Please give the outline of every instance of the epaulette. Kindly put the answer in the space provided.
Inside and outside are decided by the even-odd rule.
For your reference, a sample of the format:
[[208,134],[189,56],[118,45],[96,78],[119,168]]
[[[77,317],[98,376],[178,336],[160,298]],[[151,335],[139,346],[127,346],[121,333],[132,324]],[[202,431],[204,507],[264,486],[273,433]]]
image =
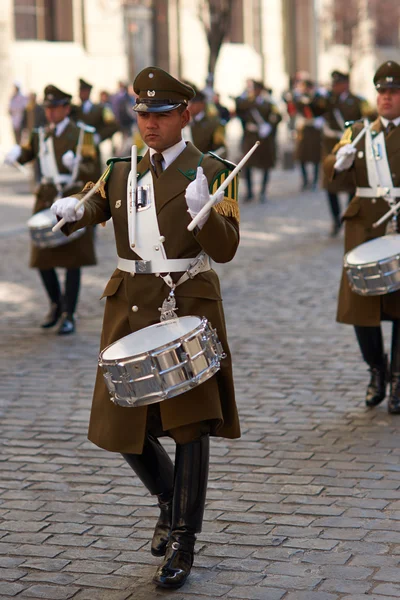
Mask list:
[[229,170],[233,170],[236,166],[235,164],[228,160],[221,157],[213,152],[209,151],[207,154],[211,156],[224,164]]
[[[129,162],[131,161],[131,157],[129,156],[127,157],[113,157],[109,158],[106,162],[107,165],[113,165],[114,163],[121,162]],[[137,163],[139,163],[142,159],[143,158],[142,156],[138,156],[137,159]]]

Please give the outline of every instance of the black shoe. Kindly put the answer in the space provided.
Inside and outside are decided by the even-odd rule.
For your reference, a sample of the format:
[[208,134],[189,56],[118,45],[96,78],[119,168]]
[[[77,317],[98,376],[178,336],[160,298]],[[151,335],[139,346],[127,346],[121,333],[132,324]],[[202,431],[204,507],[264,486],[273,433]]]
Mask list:
[[[367,390],[365,401],[366,406],[370,408],[374,407],[380,404],[384,399],[386,395],[386,386],[388,379],[388,371],[387,358],[385,355],[385,364],[381,367],[372,367],[369,369],[371,377]],[[400,392],[400,386],[399,389]]]
[[151,554],[154,556],[160,557],[165,555],[167,546],[170,536],[172,513],[172,498],[168,501],[159,500],[158,504],[160,509],[160,515],[155,528],[151,545]]
[[50,307],[49,311],[41,325],[42,328],[50,328],[56,325],[61,315],[61,305],[56,303],[52,303]]
[[66,335],[71,334],[75,332],[75,322],[73,316],[73,315],[67,313],[63,313],[62,319],[57,334],[60,335]]
[[158,568],[152,581],[158,586],[165,588],[176,589],[182,587],[186,581],[190,573],[193,562],[194,554],[194,546],[196,538],[194,534],[180,532],[182,533],[172,534],[167,546],[165,558],[162,565]]
[[400,414],[400,373],[391,373],[391,380],[390,395],[388,403],[388,412],[391,414]]
[[247,194],[249,195],[245,196],[243,201],[246,203],[250,203],[249,202],[253,201],[253,195],[251,195]]

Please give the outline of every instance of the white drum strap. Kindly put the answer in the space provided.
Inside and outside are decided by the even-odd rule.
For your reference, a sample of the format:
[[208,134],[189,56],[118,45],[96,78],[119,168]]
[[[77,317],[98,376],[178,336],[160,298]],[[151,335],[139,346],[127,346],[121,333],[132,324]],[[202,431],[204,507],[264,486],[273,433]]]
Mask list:
[[59,184],[59,173],[54,150],[53,137],[51,136],[45,140],[45,134],[44,129],[42,126],[39,130],[39,160],[41,173],[44,178],[55,183],[56,185]]
[[345,128],[345,122],[343,116],[341,112],[338,108],[334,108],[336,109],[333,109],[333,114],[336,121],[336,122],[340,128],[342,133],[344,132]]
[[370,127],[366,130],[365,152],[369,186],[372,188],[372,192],[383,190],[386,192],[385,194],[373,193],[373,196],[382,196],[391,206],[394,202],[395,194],[387,154],[384,133],[379,133],[373,140]]

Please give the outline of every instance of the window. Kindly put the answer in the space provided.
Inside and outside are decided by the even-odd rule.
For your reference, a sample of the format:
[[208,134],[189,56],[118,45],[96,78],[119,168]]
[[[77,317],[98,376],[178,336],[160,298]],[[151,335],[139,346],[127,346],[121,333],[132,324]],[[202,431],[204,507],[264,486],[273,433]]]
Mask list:
[[15,38],[18,40],[35,40],[58,41],[73,41],[73,0],[14,0],[14,12]]

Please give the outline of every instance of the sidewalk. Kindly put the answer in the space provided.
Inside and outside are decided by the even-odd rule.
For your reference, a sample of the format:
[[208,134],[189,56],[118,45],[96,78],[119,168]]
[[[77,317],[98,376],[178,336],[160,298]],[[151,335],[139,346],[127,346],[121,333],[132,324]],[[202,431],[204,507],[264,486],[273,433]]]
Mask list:
[[174,592],[158,591],[150,581],[159,560],[150,555],[149,544],[157,513],[155,503],[119,456],[102,451],[86,441],[86,433],[97,359],[103,305],[98,299],[116,263],[111,224],[97,230],[99,265],[84,271],[77,335],[62,339],[37,327],[48,306],[36,273],[28,269],[29,237],[23,225],[33,204],[28,195],[14,196],[13,185],[22,190],[27,186],[18,173],[9,178],[0,172],[0,202],[4,216],[0,225],[0,250],[3,255],[0,289],[1,313],[1,351],[0,435],[3,442],[0,466],[0,599],[97,600],[216,600],[387,600],[400,597],[399,571],[400,555],[400,419],[386,413],[386,402],[371,412],[363,407],[368,373],[360,358],[352,329],[335,323],[336,296],[342,258],[342,239],[329,239],[329,217],[323,192],[298,194],[298,174],[276,170],[272,178],[269,203],[242,205],[242,241],[234,262],[216,267],[221,277],[242,429],[241,440],[213,440],[207,507],[203,532],[199,535],[193,572],[184,588]]

